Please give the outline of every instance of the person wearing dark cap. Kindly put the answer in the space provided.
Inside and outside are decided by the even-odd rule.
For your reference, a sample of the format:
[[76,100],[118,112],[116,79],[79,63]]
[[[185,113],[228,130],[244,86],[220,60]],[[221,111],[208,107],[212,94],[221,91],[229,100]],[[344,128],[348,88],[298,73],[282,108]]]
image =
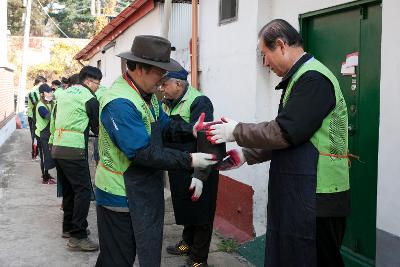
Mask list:
[[100,160],[96,172],[96,188],[97,216],[100,252],[96,265],[108,267],[117,266],[132,266],[137,252],[141,267],[160,267],[163,232],[164,204],[163,170],[172,169],[185,169],[189,171],[192,167],[205,168],[216,163],[213,155],[202,153],[190,153],[163,147],[163,141],[180,141],[193,138],[203,126],[204,115],[195,123],[190,124],[171,121],[163,111],[155,93],[166,71],[177,71],[182,67],[170,57],[171,43],[160,36],[135,36],[131,51],[117,55],[127,61],[127,71],[117,79],[100,99],[100,115],[99,144]]
[[42,174],[42,184],[55,184],[54,178],[49,174],[49,170],[55,167],[55,164],[50,154],[48,142],[50,137],[50,123],[51,112],[53,108],[53,96],[51,87],[45,83],[39,86],[39,93],[40,99],[36,105],[35,112],[35,137],[38,141],[37,147],[39,152],[40,158],[40,163]]
[[88,224],[87,220],[92,192],[92,187],[88,161],[88,144],[89,130],[98,135],[98,116],[99,104],[95,96],[96,91],[102,78],[102,73],[98,68],[90,66],[84,66],[79,74],[80,85],[75,85],[70,87],[63,91],[62,96],[57,102],[54,112],[52,123],[55,124],[50,128],[54,129],[52,136],[52,155],[56,162],[58,179],[62,186],[63,204],[63,208],[64,214],[62,228],[62,238],[69,238],[67,245],[71,250],[94,251],[98,250],[98,245],[88,238],[88,234],[87,230]]
[[37,139],[35,143],[35,114],[34,114],[36,106],[39,100],[39,94],[38,90],[39,86],[47,82],[46,78],[42,76],[38,75],[35,79],[34,82],[34,86],[30,91],[28,95],[28,107],[27,112],[29,127],[31,135],[31,139],[32,143],[31,148],[31,152],[32,160],[36,160],[36,158],[37,152],[36,154],[37,146]]
[[[192,170],[172,170],[168,172],[173,206],[176,224],[185,226],[182,233],[182,240],[176,244],[166,248],[167,252],[176,255],[189,255],[189,258],[185,266],[194,266],[198,267],[207,266],[208,254],[212,235],[218,185],[218,171],[209,169],[201,172]],[[188,73],[183,67],[181,71],[168,71],[159,89],[163,95],[163,108],[172,120],[194,123],[203,111],[205,114],[205,120],[209,121],[213,121],[213,106],[209,98],[203,95],[196,89],[189,85],[187,79]],[[197,143],[195,138],[192,139],[182,143],[167,143],[166,146],[184,151],[197,152]],[[193,191],[188,191],[189,187]]]

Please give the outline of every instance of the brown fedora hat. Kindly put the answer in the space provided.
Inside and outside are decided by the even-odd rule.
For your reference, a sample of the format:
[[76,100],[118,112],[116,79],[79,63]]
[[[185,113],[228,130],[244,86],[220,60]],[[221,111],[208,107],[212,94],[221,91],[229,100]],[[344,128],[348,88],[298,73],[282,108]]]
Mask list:
[[166,39],[158,36],[146,35],[137,35],[134,40],[130,51],[124,52],[117,55],[119,57],[136,62],[145,63],[150,65],[155,66],[168,71],[178,71],[182,68],[179,63],[174,60],[170,58],[171,48],[171,43]]

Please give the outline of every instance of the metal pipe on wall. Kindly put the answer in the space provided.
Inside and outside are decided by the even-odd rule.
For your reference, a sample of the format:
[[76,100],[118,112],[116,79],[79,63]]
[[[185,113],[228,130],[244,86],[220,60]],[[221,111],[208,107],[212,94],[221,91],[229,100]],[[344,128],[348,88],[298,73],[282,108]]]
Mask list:
[[164,3],[163,21],[161,33],[161,36],[167,39],[168,39],[169,27],[171,14],[172,4],[172,0],[165,0]]
[[191,83],[193,87],[198,88],[198,0],[192,0],[192,51],[191,72]]
[[31,16],[32,0],[27,0],[26,12],[24,26],[23,48],[21,66],[21,72],[19,82],[19,89],[18,98],[17,111],[20,112],[24,111],[25,107],[25,99],[27,79],[27,61],[29,45],[30,24]]

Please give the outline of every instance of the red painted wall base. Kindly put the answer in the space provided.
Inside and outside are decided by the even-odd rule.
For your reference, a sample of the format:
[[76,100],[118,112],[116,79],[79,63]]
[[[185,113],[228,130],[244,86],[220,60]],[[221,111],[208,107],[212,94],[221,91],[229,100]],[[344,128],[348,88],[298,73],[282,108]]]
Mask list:
[[244,184],[226,176],[220,174],[219,179],[219,186],[218,191],[216,213],[214,223],[214,228],[224,236],[228,238],[232,238],[242,243],[250,240],[254,237],[253,220],[253,196],[254,192],[251,186]]

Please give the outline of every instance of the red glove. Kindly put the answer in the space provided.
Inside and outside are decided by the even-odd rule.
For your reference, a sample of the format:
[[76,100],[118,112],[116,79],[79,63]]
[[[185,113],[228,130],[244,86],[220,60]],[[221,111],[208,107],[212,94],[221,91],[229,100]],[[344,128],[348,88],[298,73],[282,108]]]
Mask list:
[[209,130],[209,128],[211,125],[220,124],[222,123],[222,121],[204,122],[205,117],[205,113],[203,111],[200,115],[198,120],[193,127],[193,134],[196,138],[197,136],[197,132],[200,131],[205,130]]
[[246,161],[242,149],[233,149],[229,151],[228,151],[226,155],[229,156],[221,162],[217,164],[216,169],[223,171],[230,170],[238,168],[243,165]]

